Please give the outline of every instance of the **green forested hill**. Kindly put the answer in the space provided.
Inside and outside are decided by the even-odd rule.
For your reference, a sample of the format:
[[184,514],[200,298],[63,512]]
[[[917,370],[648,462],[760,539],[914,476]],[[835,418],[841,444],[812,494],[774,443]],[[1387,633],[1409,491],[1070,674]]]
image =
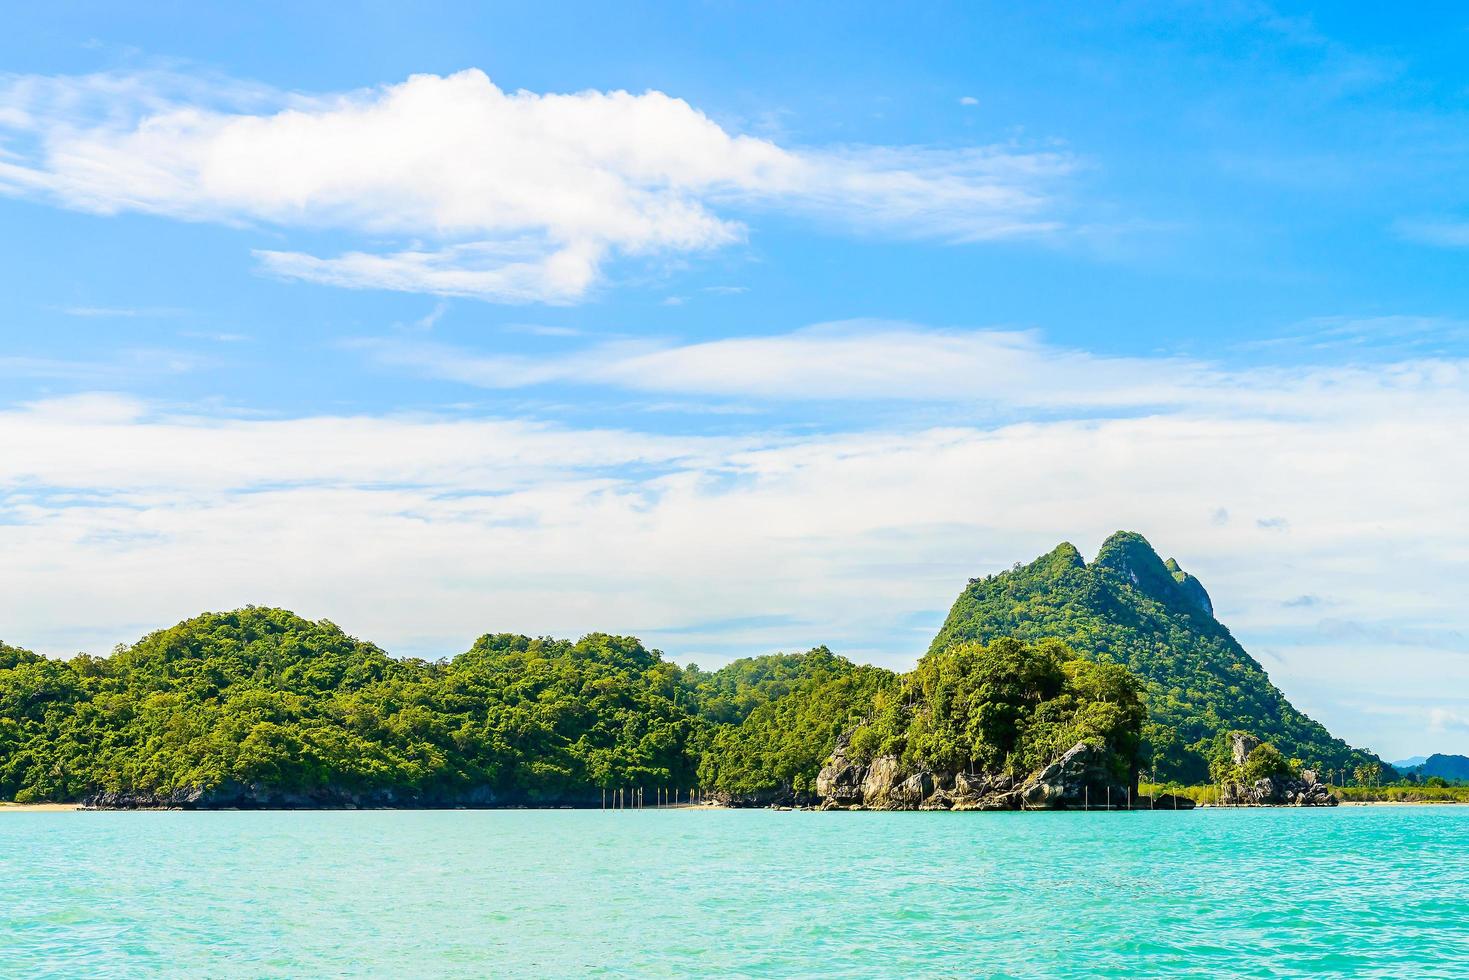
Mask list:
[[1212,604],[1202,585],[1170,559],[1166,564],[1140,534],[1119,532],[1108,539],[1090,564],[1068,543],[1027,565],[971,582],[955,603],[930,649],[937,651],[959,642],[1013,636],[1032,641],[1054,638],[1097,660],[1123,663],[1145,681],[1149,717],[1142,757],[1145,769],[1155,765],[1159,778],[1194,782],[1208,779],[1208,763],[1231,730],[1245,730],[1275,744],[1286,756],[1338,771],[1377,759],[1334,738],[1319,724],[1297,711],[1212,613]]
[[[811,790],[817,772],[830,754],[839,736],[870,715],[876,693],[896,687],[897,675],[880,667],[855,665],[822,647],[801,655],[780,655],[737,661],[715,673],[712,682],[702,686],[708,711],[721,720],[735,722],[714,727],[700,765],[700,784],[723,795],[755,801],[782,799]],[[731,717],[722,710],[727,699],[750,707],[741,716]]]
[[677,790],[684,798],[695,785],[740,799],[787,796],[808,787],[839,734],[869,712],[874,691],[895,681],[891,671],[854,665],[826,649],[742,659],[712,673],[671,663],[633,638],[594,633],[576,642],[505,634],[485,635],[452,661],[396,660],[325,621],[312,622],[281,609],[249,608],[197,616],[102,658],[83,655],[61,662],[0,644],[0,799],[76,801],[104,791],[123,804],[360,805],[545,804],[599,805],[603,790]]
[[1052,639],[1031,645],[1008,635],[990,643],[960,642],[929,652],[899,683],[880,692],[871,715],[851,735],[849,756],[864,761],[879,755],[896,756],[909,770],[926,769],[937,772],[982,772],[1020,777],[1039,769],[1082,741],[1105,747],[1107,765],[1116,783],[1129,786],[1136,771],[1144,710],[1139,679],[1120,664],[1091,661]]
[[692,786],[704,726],[693,689],[680,669],[633,639],[593,634],[576,643],[502,635],[481,637],[468,652],[446,663],[395,659],[324,621],[314,623],[279,609],[249,608],[192,619],[153,634],[105,659],[82,655],[65,662],[0,653],[0,799],[73,801],[101,790],[163,800],[186,789],[217,791],[225,801],[242,786],[265,786],[276,803],[588,802],[604,787]]
[[[0,643],[0,800],[76,800],[104,792],[118,805],[155,802],[207,805],[473,805],[544,804],[597,805],[603,790],[701,787],[740,801],[786,798],[807,790],[841,734],[859,729],[929,751],[918,706],[957,690],[966,701],[999,695],[980,667],[1001,657],[929,656],[910,676],[852,663],[825,649],[744,659],[712,672],[673,664],[632,638],[593,633],[576,642],[502,634],[485,635],[456,658],[435,662],[396,658],[325,621],[311,622],[282,609],[249,608],[195,617],[106,656],[52,660]],[[1149,715],[1140,762],[1163,778],[1202,781],[1231,729],[1250,731],[1304,762],[1341,770],[1371,761],[1295,710],[1215,618],[1204,586],[1132,534],[1117,534],[1088,565],[1070,544],[1015,570],[969,583],[932,647],[934,655],[965,643],[1011,637],[1034,644],[1057,639],[1092,660],[1126,666],[1145,682]],[[1024,737],[1010,746],[971,733],[970,757],[992,763],[980,744],[1002,749],[1009,766],[1030,764],[1055,747],[1043,738]],[[1096,678],[1072,665],[1067,670],[1082,696]],[[1035,723],[1034,732],[1072,733],[1069,727]],[[1101,685],[1098,703],[1119,703]]]

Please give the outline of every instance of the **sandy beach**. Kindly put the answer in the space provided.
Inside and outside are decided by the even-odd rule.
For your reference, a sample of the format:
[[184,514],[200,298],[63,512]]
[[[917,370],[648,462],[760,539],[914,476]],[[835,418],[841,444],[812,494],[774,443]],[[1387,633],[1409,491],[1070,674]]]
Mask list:
[[21,804],[6,802],[0,802],[0,812],[39,812],[76,811],[83,808],[78,804],[70,803],[55,803]]

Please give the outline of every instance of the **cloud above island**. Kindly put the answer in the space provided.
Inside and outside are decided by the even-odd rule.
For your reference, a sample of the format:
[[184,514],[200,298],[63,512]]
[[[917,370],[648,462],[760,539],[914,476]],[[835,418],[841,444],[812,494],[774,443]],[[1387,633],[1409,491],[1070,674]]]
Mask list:
[[415,332],[345,342],[384,367],[487,389],[508,390],[544,386],[602,388],[712,400],[745,400],[754,403],[920,403],[954,406],[968,413],[1132,413],[1151,411],[1314,416],[1350,411],[1370,413],[1407,390],[1434,389],[1462,393],[1469,381],[1469,365],[1461,359],[1425,356],[1394,361],[1241,368],[1179,355],[1119,356],[1054,344],[1032,329],[940,329],[896,321],[852,320],[814,325],[789,332],[682,342],[651,339],[596,341],[553,355],[490,353],[430,340]]
[[483,71],[472,69],[445,76],[425,74],[361,91],[305,95],[220,79],[161,73],[0,77],[0,192],[103,215],[134,212],[301,234],[335,233],[358,245],[333,254],[276,246],[253,249],[261,268],[271,275],[350,288],[390,289],[513,303],[571,303],[588,296],[615,260],[702,253],[745,240],[750,216],[777,211],[835,230],[965,242],[1054,235],[1066,227],[1059,187],[1078,164],[1055,146],[789,146],[727,129],[682,99],[658,91],[543,93],[501,90]]
[[[98,393],[37,401],[0,411],[0,537],[13,583],[0,602],[7,639],[55,653],[100,648],[203,609],[276,602],[331,619],[400,653],[450,655],[486,629],[569,635],[596,629],[635,633],[681,657],[716,663],[736,655],[825,643],[858,660],[911,664],[965,579],[1035,556],[1068,537],[1088,552],[1117,527],[1139,529],[1207,584],[1223,619],[1259,657],[1287,648],[1271,675],[1331,727],[1351,731],[1340,704],[1469,682],[1468,622],[1443,583],[1463,579],[1469,552],[1460,488],[1469,483],[1469,459],[1457,447],[1469,424],[1469,385],[1459,362],[1418,361],[1348,369],[1306,368],[1249,373],[1169,358],[1110,359],[1078,350],[1070,367],[1032,336],[985,341],[1040,353],[1003,363],[1004,380],[1046,390],[1052,360],[1076,386],[1021,422],[979,414],[945,424],[868,422],[845,431],[766,427],[757,414],[718,435],[687,435],[451,413],[239,418]],[[729,357],[730,387],[758,406],[781,396],[784,367],[737,380],[779,351],[761,347],[747,360]],[[1117,398],[1144,374],[1176,374],[1149,407]],[[826,396],[858,393],[867,372],[843,367],[840,347]],[[95,632],[78,633],[69,611],[81,601]],[[971,394],[943,387],[960,419]],[[830,328],[794,342],[803,358]],[[1392,653],[1411,641],[1412,658]]]

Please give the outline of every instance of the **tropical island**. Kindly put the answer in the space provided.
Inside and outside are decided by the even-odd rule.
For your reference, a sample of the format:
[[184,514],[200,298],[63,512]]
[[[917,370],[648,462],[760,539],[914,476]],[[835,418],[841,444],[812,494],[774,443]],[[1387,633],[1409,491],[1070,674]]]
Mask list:
[[1135,533],[1118,532],[1089,563],[1068,543],[1028,564],[968,583],[928,651],[906,675],[850,662],[825,648],[741,659],[712,672],[678,665],[634,638],[595,633],[574,641],[488,633],[451,660],[399,659],[325,621],[309,621],[282,609],[252,607],[197,616],[103,656],[52,660],[0,642],[0,799],[21,803],[82,802],[98,807],[590,807],[707,801],[736,806],[913,809],[1189,808],[1208,785],[1217,802],[1251,805],[1322,805],[1338,801],[1326,783],[1364,782],[1394,774],[1381,760],[1334,737],[1296,710],[1216,618],[1204,586]]

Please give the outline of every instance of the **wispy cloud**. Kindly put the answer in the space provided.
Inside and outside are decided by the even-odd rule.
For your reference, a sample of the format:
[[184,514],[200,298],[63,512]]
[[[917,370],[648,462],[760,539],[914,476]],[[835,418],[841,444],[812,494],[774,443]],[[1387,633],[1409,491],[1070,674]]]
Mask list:
[[[86,590],[93,622],[164,622],[202,608],[280,600],[335,619],[402,652],[451,653],[485,628],[564,633],[593,629],[672,629],[757,615],[790,618],[790,631],[680,633],[676,653],[736,652],[824,643],[900,665],[919,652],[906,616],[947,603],[968,577],[1044,551],[1064,536],[1089,549],[1116,527],[1139,527],[1204,580],[1226,619],[1248,644],[1284,622],[1310,631],[1309,643],[1281,647],[1286,688],[1310,676],[1314,648],[1341,685],[1380,686],[1384,640],[1414,640],[1439,684],[1469,684],[1469,659],[1457,653],[1469,624],[1448,583],[1462,579],[1469,534],[1461,518],[1469,458],[1452,451],[1469,422],[1463,377],[1419,370],[1413,383],[1381,383],[1365,401],[1306,373],[1275,378],[1281,402],[1316,410],[1262,411],[1209,400],[1107,418],[1056,417],[1019,423],[794,434],[745,425],[734,435],[694,437],[488,418],[416,415],[242,419],[178,413],[135,399],[101,396],[42,402],[0,413],[0,542],[11,574],[0,612],[13,636],[66,649],[71,595]],[[1349,626],[1324,634],[1312,608],[1282,606],[1282,597],[1329,594],[1334,619]],[[1222,509],[1237,515],[1291,515],[1291,534],[1275,534],[1250,520],[1216,523]]]
[[610,258],[695,253],[739,242],[748,232],[740,215],[776,209],[837,227],[965,242],[1056,233],[1066,222],[1055,190],[1077,166],[1066,152],[1009,145],[950,148],[887,146],[786,147],[770,140],[727,131],[691,104],[660,92],[586,91],[568,94],[503,91],[477,69],[446,76],[420,75],[380,88],[316,96],[288,94],[226,80],[148,73],[0,78],[0,131],[10,135],[0,166],[0,190],[101,214],[140,211],[195,221],[262,223],[286,229],[339,229],[375,240],[400,238],[400,248],[323,256],[292,249],[257,249],[262,268],[272,275],[353,288],[379,288],[512,302],[575,302],[600,282]]
[[[1397,391],[1430,388],[1463,401],[1469,364],[1453,358],[1423,358],[1368,365],[1232,368],[1192,358],[1111,356],[1047,343],[1037,332],[1014,330],[941,330],[887,321],[848,321],[818,325],[788,333],[679,344],[647,340],[602,342],[549,356],[490,354],[407,338],[361,339],[352,343],[379,363],[434,377],[492,389],[517,389],[549,384],[606,387],[649,393],[770,401],[921,402],[1000,411],[1103,414],[1151,411],[1223,413],[1238,417],[1281,413],[1317,415],[1345,408],[1366,413]],[[1281,530],[1284,519],[1266,514],[1259,526]]]
[[1243,351],[1266,351],[1278,354],[1297,349],[1318,357],[1324,352],[1436,352],[1469,339],[1469,321],[1451,317],[1415,315],[1380,315],[1367,317],[1349,316],[1316,317],[1296,324],[1274,337],[1238,344],[1236,349]]
[[61,312],[69,316],[88,318],[169,318],[187,315],[189,311],[183,309],[170,307],[113,307],[91,306],[70,306],[61,308]]
[[1177,402],[1193,395],[1191,381],[1205,382],[1206,366],[1182,359],[1105,357],[1047,345],[1035,332],[1006,330],[947,331],[885,321],[847,321],[762,337],[740,337],[686,344],[662,344],[649,340],[601,342],[557,356],[478,354],[464,349],[401,338],[363,339],[353,343],[381,363],[408,368],[427,375],[490,388],[517,388],[549,383],[606,386],[649,392],[786,400],[896,400],[986,402],[1033,406],[1139,405]]
[[223,344],[230,344],[243,343],[253,339],[248,334],[229,332],[214,332],[189,330],[179,332],[179,336],[199,340],[206,340]]
[[23,378],[46,381],[63,381],[87,385],[119,385],[138,378],[185,373],[198,369],[203,361],[196,355],[181,351],[148,349],[127,349],[108,357],[76,358],[21,356],[0,356],[0,377]]
[[1455,219],[1415,219],[1398,221],[1394,227],[1399,236],[1407,240],[1429,245],[1446,248],[1469,248],[1469,220]]

